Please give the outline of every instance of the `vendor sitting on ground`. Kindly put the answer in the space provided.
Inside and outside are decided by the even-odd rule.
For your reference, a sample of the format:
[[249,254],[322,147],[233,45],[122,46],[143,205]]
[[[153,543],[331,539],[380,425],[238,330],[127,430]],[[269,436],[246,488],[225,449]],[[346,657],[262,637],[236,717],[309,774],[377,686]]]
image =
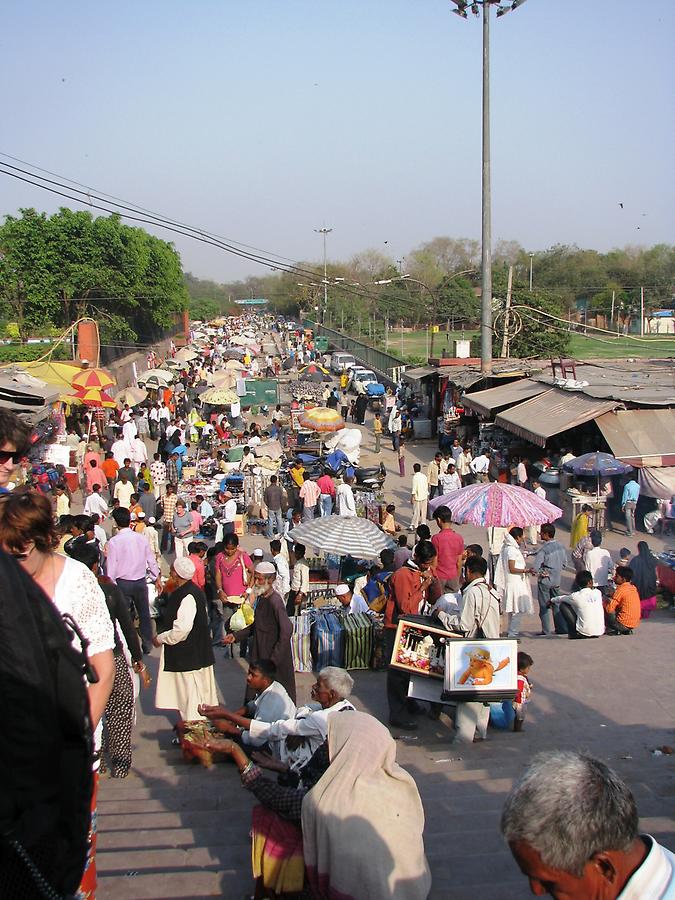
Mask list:
[[601,590],[594,587],[594,580],[591,572],[583,570],[576,575],[571,594],[565,595],[558,595],[550,598],[550,602],[559,606],[561,617],[568,629],[568,638],[573,639],[597,638],[605,633],[605,621]]
[[350,614],[369,612],[368,605],[360,592],[352,592],[348,584],[343,583],[336,585],[335,594],[344,611]]
[[346,670],[336,667],[326,667],[319,672],[311,693],[313,706],[298,707],[293,718],[267,723],[224,710],[216,706],[216,714],[204,707],[203,714],[208,718],[217,720],[225,719],[249,734],[253,741],[280,742],[281,762],[273,757],[262,754],[255,754],[256,761],[265,767],[284,773],[295,774],[297,784],[297,774],[326,739],[329,715],[346,709],[353,710],[352,704],[347,700],[353,689],[353,679]]
[[[290,719],[296,714],[296,707],[283,686],[275,680],[276,666],[271,660],[261,659],[250,662],[246,681],[248,687],[256,692],[255,698],[237,710],[232,714],[265,723],[270,723]],[[200,706],[199,713],[211,719],[220,731],[240,738],[243,744],[255,747],[262,747],[267,743],[264,738],[254,737],[247,731],[229,721],[226,708],[218,706]],[[273,743],[271,747],[273,755],[278,748]]]
[[241,774],[242,784],[261,802],[252,811],[252,865],[256,886],[255,897],[299,896],[354,898],[404,897],[408,900],[422,900],[427,897],[431,881],[423,843],[424,812],[414,779],[396,763],[396,745],[387,729],[371,715],[352,710],[329,720],[324,738],[303,771],[303,787],[287,788],[268,780],[238,745],[229,740],[211,739],[202,745],[209,750],[230,754]]
[[395,510],[396,508],[394,504],[387,504],[382,523],[382,528],[385,533],[392,535],[394,535],[401,530],[399,525],[395,522]]
[[605,605],[605,616],[607,628],[606,633],[612,635],[623,635],[632,634],[634,629],[639,626],[641,615],[640,598],[637,589],[632,583],[633,573],[631,568],[627,566],[617,566],[614,577],[616,589],[613,595]]

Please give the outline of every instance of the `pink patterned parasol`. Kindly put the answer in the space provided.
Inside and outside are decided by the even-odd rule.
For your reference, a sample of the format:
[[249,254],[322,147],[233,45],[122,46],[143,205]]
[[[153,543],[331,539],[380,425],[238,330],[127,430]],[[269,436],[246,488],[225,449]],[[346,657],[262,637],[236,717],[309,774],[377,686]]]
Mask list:
[[459,524],[470,524],[480,527],[500,526],[498,527],[515,526],[524,527],[552,522],[562,516],[562,510],[528,490],[513,485],[498,483],[483,483],[471,485],[436,498],[428,505],[432,512],[441,506],[447,506],[452,513],[453,521]]

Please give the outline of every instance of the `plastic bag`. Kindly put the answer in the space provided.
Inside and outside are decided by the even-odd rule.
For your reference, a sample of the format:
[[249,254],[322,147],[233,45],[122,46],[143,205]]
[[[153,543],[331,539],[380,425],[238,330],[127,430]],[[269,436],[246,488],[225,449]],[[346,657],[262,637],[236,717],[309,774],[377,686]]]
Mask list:
[[232,631],[235,632],[242,630],[246,628],[254,622],[254,612],[248,602],[244,602],[233,614],[229,622],[229,626]]

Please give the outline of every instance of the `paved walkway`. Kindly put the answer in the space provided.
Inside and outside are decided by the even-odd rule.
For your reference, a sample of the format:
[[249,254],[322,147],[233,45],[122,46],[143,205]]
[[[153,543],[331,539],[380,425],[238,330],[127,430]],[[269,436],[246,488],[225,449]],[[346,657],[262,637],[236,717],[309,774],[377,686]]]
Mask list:
[[[530,896],[527,884],[514,863],[499,834],[499,815],[508,789],[535,752],[578,747],[598,755],[625,777],[636,795],[644,829],[675,850],[675,825],[671,816],[675,799],[675,756],[653,755],[654,748],[675,743],[675,704],[670,666],[675,644],[675,614],[659,611],[631,637],[574,643],[560,637],[536,638],[540,622],[534,616],[525,621],[521,647],[532,655],[535,688],[525,731],[519,735],[490,730],[488,742],[459,749],[450,744],[452,724],[444,714],[437,723],[421,717],[419,730],[410,735],[398,733],[399,761],[415,776],[426,811],[425,843],[433,877],[432,898],[522,898]],[[141,698],[136,728],[133,771],[125,781],[102,779],[100,788],[98,856],[101,899],[241,897],[251,888],[249,836],[251,800],[230,763],[217,764],[210,770],[183,763],[178,748],[171,745],[171,720],[154,709],[154,685]],[[400,480],[397,459],[384,440],[382,458],[388,470],[386,492],[405,527],[410,521],[409,495],[413,461],[429,462],[436,447],[432,441],[408,446],[408,476]],[[355,705],[386,722],[385,674],[366,671],[355,673]],[[245,662],[224,657],[217,651],[216,676],[224,701],[231,707],[239,706],[244,692]],[[604,543],[615,555],[621,546],[636,547],[622,532],[609,532]],[[369,426],[364,429],[363,465],[376,460]],[[465,542],[486,544],[485,530],[460,527]],[[312,676],[297,675],[299,701],[308,699]],[[246,535],[242,542],[246,549],[269,546],[263,537]],[[155,677],[159,651],[153,651],[149,664]],[[663,547],[663,540],[649,537],[650,546]],[[572,581],[573,570],[566,572],[563,588]],[[559,538],[566,545],[569,532],[560,529]]]

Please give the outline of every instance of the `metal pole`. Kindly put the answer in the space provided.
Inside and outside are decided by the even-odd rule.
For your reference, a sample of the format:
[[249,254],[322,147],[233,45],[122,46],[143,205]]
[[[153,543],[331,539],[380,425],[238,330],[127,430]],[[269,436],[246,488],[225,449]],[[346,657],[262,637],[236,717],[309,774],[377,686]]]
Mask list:
[[510,311],[512,291],[513,270],[513,266],[509,266],[507,291],[504,318],[504,331],[501,350],[501,357],[506,359],[509,355],[509,344],[508,335],[510,324]]
[[613,289],[612,293],[611,308],[610,325],[610,329],[612,328],[614,319],[615,303],[615,292]]
[[490,78],[489,55],[489,29],[490,3],[483,3],[483,83],[482,106],[482,261],[481,324],[481,372],[486,375],[492,374],[492,307],[491,238],[491,190],[490,167]]
[[640,292],[641,300],[640,329],[640,333],[641,337],[644,337],[644,287],[641,287]]
[[388,351],[389,347],[388,335],[389,331],[389,318],[387,313],[385,319],[385,351]]
[[427,322],[426,331],[426,358],[428,362],[430,349],[429,342],[429,325]]
[[326,313],[327,305],[327,246],[326,242],[327,238],[327,229],[323,228],[323,257],[324,279],[324,303],[322,320]]
[[533,258],[534,254],[530,252],[530,262],[529,285],[529,292],[532,292],[533,286]]

